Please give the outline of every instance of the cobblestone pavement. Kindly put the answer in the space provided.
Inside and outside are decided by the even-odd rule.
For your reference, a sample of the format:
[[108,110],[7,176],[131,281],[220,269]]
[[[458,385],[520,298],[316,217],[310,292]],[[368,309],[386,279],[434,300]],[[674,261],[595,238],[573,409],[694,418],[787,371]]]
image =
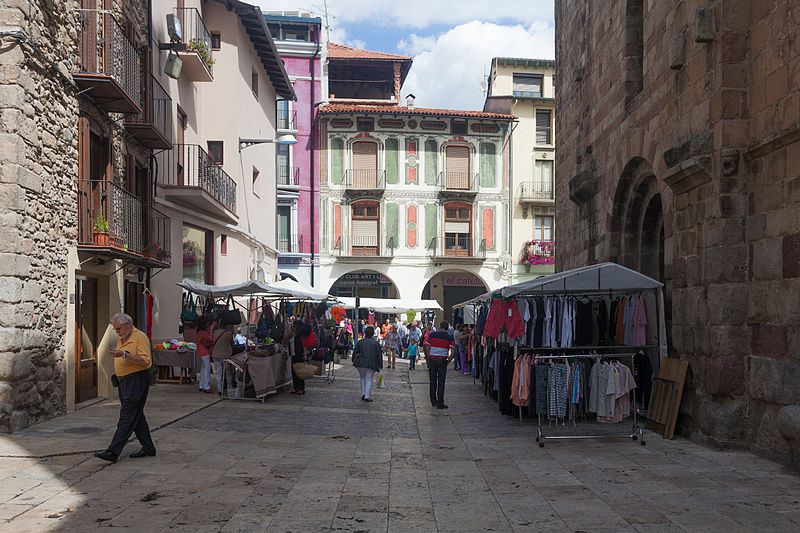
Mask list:
[[[387,389],[376,391],[374,403],[360,402],[357,374],[349,364],[341,368],[334,384],[315,377],[303,397],[280,393],[264,403],[229,401],[214,404],[155,432],[157,458],[122,459],[114,466],[82,454],[47,458],[2,458],[4,478],[0,484],[0,518],[4,531],[89,530],[106,527],[145,531],[488,531],[786,531],[800,530],[800,486],[798,475],[777,464],[744,452],[720,452],[682,440],[666,441],[648,432],[646,447],[629,440],[552,440],[543,448],[537,447],[535,422],[503,418],[470,378],[449,371],[446,398],[450,410],[432,410],[427,395],[427,373],[422,367],[409,374],[404,361],[394,370],[387,370]],[[629,428],[604,428],[620,435]],[[138,449],[132,442],[125,452]]]

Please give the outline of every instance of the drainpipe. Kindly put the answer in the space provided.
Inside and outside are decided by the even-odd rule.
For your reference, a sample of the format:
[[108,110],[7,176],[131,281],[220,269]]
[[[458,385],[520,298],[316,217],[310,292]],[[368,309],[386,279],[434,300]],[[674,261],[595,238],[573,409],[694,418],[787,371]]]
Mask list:
[[314,114],[315,108],[315,62],[320,50],[321,27],[318,27],[316,49],[310,61],[311,78],[310,101],[310,138],[311,150],[310,173],[310,193],[311,199],[310,203],[311,253],[311,265],[310,278],[311,286],[314,287],[315,283],[314,271],[315,255],[315,206],[316,202],[315,197],[315,153],[316,155]]

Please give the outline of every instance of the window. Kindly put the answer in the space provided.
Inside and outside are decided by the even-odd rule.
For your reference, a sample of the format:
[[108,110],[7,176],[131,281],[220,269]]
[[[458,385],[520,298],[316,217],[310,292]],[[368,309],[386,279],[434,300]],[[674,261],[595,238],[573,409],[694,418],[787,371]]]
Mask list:
[[276,40],[280,40],[280,24],[276,23],[269,23],[268,28],[273,39]]
[[445,189],[450,190],[470,190],[472,184],[470,178],[470,149],[466,146],[452,145],[445,148]]
[[221,46],[221,40],[220,33],[218,32],[211,32],[211,46],[212,50],[219,50]]
[[374,189],[378,187],[378,170],[377,143],[368,141],[359,141],[352,144],[352,163],[351,176],[349,177],[347,185],[359,189]]
[[358,131],[370,132],[374,130],[374,123],[373,119],[358,119],[357,127]]
[[210,158],[214,161],[219,165],[223,165],[223,141],[207,141],[208,151]]
[[534,240],[548,241],[552,241],[553,237],[553,216],[538,215],[534,217]]
[[294,25],[284,24],[282,27],[282,36],[283,40],[305,41],[309,41],[309,33],[308,26],[302,25]]
[[289,186],[300,185],[295,183],[290,170],[290,145],[283,144],[279,144],[277,148],[277,185]]
[[221,234],[220,247],[220,254],[226,256],[228,252],[227,247],[227,235],[223,234]]
[[292,120],[290,120],[289,101],[285,100],[277,100],[277,129],[285,129],[283,130],[293,129]]
[[554,162],[551,160],[535,160],[534,192],[534,197],[538,198],[551,199],[553,198],[553,168]]
[[551,135],[551,110],[536,110],[536,145],[548,145],[552,144]]
[[513,74],[513,96],[522,97],[542,97],[542,86],[543,76],[540,74]]
[[626,11],[626,30],[623,34],[625,55],[625,82],[626,104],[632,100],[643,88],[643,72],[644,40],[643,15],[644,9],[643,0],[627,0]]
[[352,205],[351,210],[351,228],[352,242],[351,253],[355,256],[375,256],[379,255],[380,224],[379,213],[379,205],[374,202],[360,202]]
[[277,208],[277,243],[279,252],[287,253],[295,251],[293,249],[294,238],[292,234],[291,213],[291,205],[279,205]]
[[213,233],[212,231],[192,226],[183,225],[182,251],[183,278],[200,283],[213,284]]
[[252,71],[251,76],[251,89],[254,96],[258,99],[258,82],[259,80],[258,73],[254,71]]
[[471,255],[471,207],[467,204],[452,203],[445,205],[445,218],[444,231],[445,233],[444,252],[446,256],[452,256],[467,257]]
[[452,133],[455,134],[466,134],[467,132],[467,126],[466,122],[452,122],[451,129],[452,127]]
[[260,172],[256,167],[252,167],[252,187],[253,192],[256,196],[260,196],[260,182],[259,178]]

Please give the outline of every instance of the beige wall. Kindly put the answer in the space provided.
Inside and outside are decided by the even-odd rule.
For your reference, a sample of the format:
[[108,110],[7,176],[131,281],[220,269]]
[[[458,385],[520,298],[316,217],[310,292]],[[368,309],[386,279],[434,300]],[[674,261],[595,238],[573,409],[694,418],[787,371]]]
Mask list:
[[491,74],[492,78],[491,92],[492,96],[512,95],[513,77],[513,73],[536,74],[543,74],[543,97],[548,98],[555,98],[553,79],[555,72],[555,68],[539,67],[528,67],[519,65],[515,66],[507,65],[493,65]]

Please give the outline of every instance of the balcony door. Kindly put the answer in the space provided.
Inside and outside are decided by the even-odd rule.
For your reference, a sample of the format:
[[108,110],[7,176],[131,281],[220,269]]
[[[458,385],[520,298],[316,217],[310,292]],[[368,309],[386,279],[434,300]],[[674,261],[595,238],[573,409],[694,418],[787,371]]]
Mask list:
[[448,146],[445,150],[445,188],[456,190],[469,190],[470,186],[469,173],[470,169],[469,156],[469,148],[465,146]]
[[351,183],[353,188],[364,189],[373,189],[377,188],[377,170],[378,166],[377,143],[366,141],[359,141],[352,144],[353,175]]
[[444,252],[445,256],[467,257],[471,255],[471,206],[467,204],[455,203],[445,204],[445,220],[444,227],[445,235]]
[[76,275],[75,285],[75,402],[80,403],[97,397],[97,349],[99,342],[98,313],[98,286],[97,279]]
[[351,233],[352,243],[352,255],[357,256],[379,256],[380,217],[379,219],[379,204],[376,202],[360,202],[352,205]]

